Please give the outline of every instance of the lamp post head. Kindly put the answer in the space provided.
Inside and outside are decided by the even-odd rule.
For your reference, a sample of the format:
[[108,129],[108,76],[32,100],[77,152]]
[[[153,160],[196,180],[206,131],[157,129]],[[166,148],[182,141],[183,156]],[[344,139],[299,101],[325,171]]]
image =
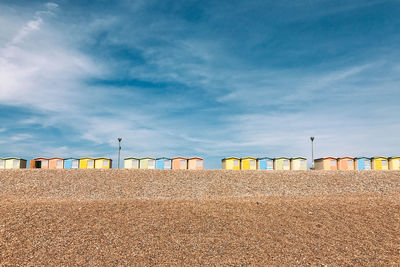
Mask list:
[[310,137],[310,140],[313,141],[314,141],[315,138],[314,137]]
[[121,142],[122,140],[122,138],[118,138],[118,141]]

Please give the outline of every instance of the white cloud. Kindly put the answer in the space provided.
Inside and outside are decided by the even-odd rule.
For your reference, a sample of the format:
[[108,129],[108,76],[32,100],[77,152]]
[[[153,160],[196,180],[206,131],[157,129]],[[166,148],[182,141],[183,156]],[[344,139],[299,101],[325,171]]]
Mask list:
[[8,137],[5,138],[8,139],[11,141],[19,141],[26,140],[32,138],[32,135],[27,133],[21,133],[23,134],[18,134]]

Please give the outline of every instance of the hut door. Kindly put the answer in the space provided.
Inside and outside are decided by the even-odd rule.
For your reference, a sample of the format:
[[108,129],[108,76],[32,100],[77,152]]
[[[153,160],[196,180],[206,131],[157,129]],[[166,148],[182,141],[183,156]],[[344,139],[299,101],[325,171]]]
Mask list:
[[382,169],[382,161],[380,160],[375,160],[375,166],[376,164],[375,169],[380,170]]
[[41,168],[41,161],[35,161],[35,168]]
[[245,170],[250,169],[250,164],[249,160],[245,160],[243,163],[243,169],[247,169]]

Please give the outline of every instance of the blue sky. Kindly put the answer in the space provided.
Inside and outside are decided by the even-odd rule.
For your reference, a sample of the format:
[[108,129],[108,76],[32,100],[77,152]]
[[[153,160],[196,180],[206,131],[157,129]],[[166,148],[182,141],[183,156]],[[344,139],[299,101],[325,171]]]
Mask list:
[[37,156],[94,156],[117,157],[117,137],[122,137],[122,156],[204,156],[206,168],[220,168],[220,159],[227,156],[305,156],[310,158],[310,135],[315,136],[316,157],[329,156],[349,156],[400,155],[400,107],[400,1],[327,1],[323,0],[275,1],[151,1],[72,1],[62,0],[53,2],[39,1],[0,1],[0,132],[0,156],[16,156],[30,159]]

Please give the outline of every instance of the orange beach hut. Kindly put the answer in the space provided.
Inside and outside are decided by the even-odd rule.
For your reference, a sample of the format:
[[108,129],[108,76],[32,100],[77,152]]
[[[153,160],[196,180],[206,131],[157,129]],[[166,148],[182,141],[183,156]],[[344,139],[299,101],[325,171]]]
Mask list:
[[355,162],[354,158],[348,157],[342,157],[337,160],[338,170],[355,170]]
[[332,157],[328,157],[324,158],[316,159],[314,164],[315,168],[315,170],[337,170],[337,159]]
[[64,167],[64,159],[55,157],[56,158],[50,158],[49,161],[49,169],[63,169]]
[[188,169],[195,170],[202,170],[203,168],[203,159],[199,157],[193,157],[188,159]]
[[187,169],[187,159],[183,157],[176,157],[172,159],[172,169]]
[[49,159],[45,158],[35,158],[35,159],[31,161],[30,166],[30,168],[35,168],[48,169],[49,167]]

